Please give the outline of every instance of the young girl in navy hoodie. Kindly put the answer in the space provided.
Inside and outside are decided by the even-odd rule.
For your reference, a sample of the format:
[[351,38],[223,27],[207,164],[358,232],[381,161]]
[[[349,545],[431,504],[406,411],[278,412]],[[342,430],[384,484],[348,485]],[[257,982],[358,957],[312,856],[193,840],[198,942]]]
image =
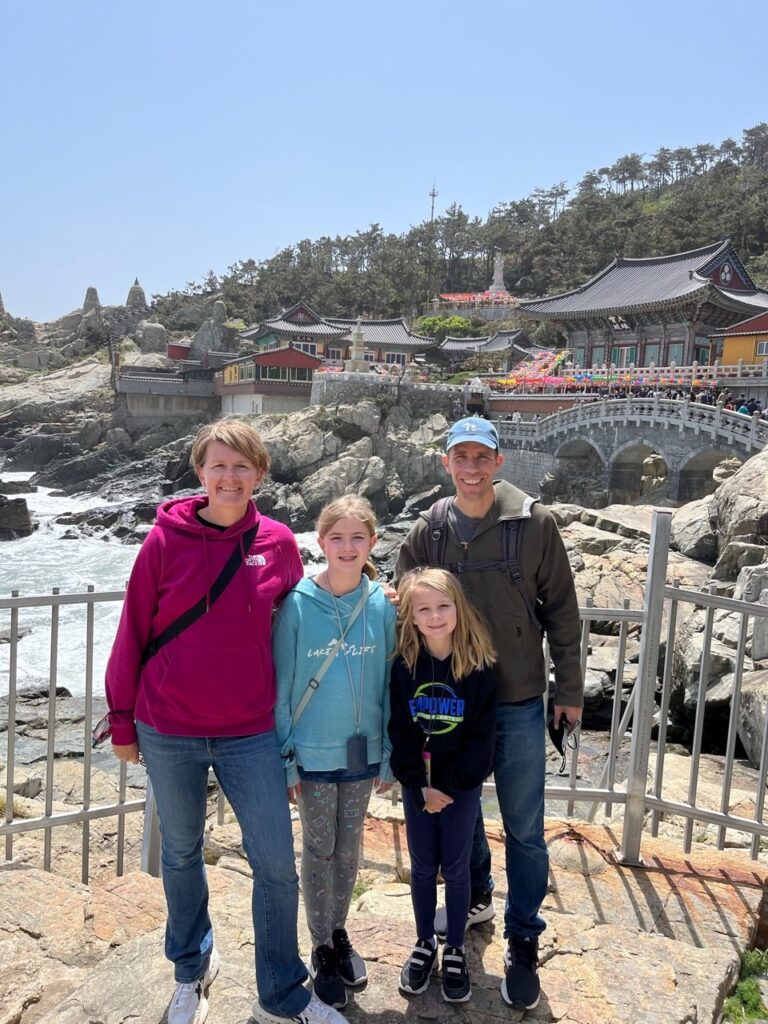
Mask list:
[[327,568],[313,578],[300,581],[281,605],[273,634],[273,654],[277,676],[276,729],[282,752],[289,796],[298,802],[303,834],[302,891],[313,947],[309,966],[316,996],[334,1008],[347,1002],[346,988],[362,985],[367,977],[365,963],[351,945],[345,926],[357,872],[364,819],[375,779],[381,792],[390,780],[387,726],[389,715],[388,678],[395,642],[396,611],[375,579],[377,573],[368,556],[377,539],[375,515],[368,501],[355,495],[342,496],[322,508],[317,524],[319,544],[327,560]]
[[398,653],[391,674],[390,762],[393,774],[402,783],[406,830],[411,863],[411,890],[417,933],[415,948],[401,971],[400,990],[414,995],[427,989],[437,954],[437,943],[434,931],[438,870],[445,879],[447,922],[446,944],[442,962],[442,995],[447,1002],[465,1002],[472,995],[464,947],[464,934],[470,899],[470,852],[483,781],[491,772],[496,734],[496,688],[491,668],[496,659],[488,630],[451,573],[434,567],[409,571],[400,581]]
[[[241,825],[244,847],[253,875],[253,914],[258,1001],[251,1012],[259,1024],[288,1020],[305,1024],[346,1024],[342,1016],[310,995],[302,985],[307,973],[297,951],[298,890],[290,816],[274,727],[275,682],[271,651],[271,624],[275,607],[304,574],[297,544],[288,528],[260,514],[251,498],[269,467],[269,456],[257,432],[247,422],[228,417],[201,429],[194,442],[190,459],[207,494],[165,502],[139,552],[130,577],[119,627],[107,668],[106,687],[114,755],[123,761],[137,764],[141,753],[154,791],[162,836],[162,875],[168,912],[164,952],[174,965],[176,987],[168,1009],[168,1024],[203,1024],[208,1012],[207,989],[220,968],[208,908],[208,891],[203,854],[208,776],[211,766]],[[171,639],[168,629],[195,605],[199,609]],[[236,569],[223,591],[216,584],[230,558]]]

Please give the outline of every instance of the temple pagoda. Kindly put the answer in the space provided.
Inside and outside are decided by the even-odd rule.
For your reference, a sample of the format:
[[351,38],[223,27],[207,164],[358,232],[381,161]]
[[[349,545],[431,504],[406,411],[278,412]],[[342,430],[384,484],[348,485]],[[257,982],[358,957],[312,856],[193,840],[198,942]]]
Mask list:
[[710,364],[721,356],[717,332],[751,315],[768,310],[768,292],[755,286],[729,239],[702,248],[666,256],[632,259],[617,255],[613,262],[579,288],[551,297],[520,302],[518,310],[535,320],[554,322],[565,335],[575,365],[589,367],[612,364],[618,367],[630,366]]

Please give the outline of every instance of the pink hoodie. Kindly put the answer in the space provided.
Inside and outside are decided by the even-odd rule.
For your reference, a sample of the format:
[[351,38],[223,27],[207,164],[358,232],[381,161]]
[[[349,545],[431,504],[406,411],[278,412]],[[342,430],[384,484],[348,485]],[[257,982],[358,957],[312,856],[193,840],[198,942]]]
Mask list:
[[[287,527],[260,514],[252,501],[241,521],[222,531],[201,524],[195,513],[208,502],[206,496],[170,500],[159,507],[156,524],[148,534],[134,564],[115,641],[106,670],[106,691],[114,743],[121,745],[136,742],[135,718],[165,734],[196,736],[250,735],[267,731],[274,726],[275,683],[270,638],[273,609],[304,574],[295,538]],[[236,574],[212,608],[141,666],[142,653],[150,640],[162,633],[179,616],[208,593],[241,536],[258,522],[258,533]]]

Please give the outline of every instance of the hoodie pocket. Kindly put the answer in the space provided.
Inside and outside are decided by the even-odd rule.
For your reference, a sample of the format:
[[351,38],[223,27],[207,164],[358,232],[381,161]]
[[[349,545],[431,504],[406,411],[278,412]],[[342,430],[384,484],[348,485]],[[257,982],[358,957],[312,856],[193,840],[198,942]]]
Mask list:
[[153,688],[152,702],[163,717],[179,723],[196,723],[218,726],[245,724],[270,712],[275,704],[274,672],[269,649],[254,645],[217,647],[175,644],[165,670]]

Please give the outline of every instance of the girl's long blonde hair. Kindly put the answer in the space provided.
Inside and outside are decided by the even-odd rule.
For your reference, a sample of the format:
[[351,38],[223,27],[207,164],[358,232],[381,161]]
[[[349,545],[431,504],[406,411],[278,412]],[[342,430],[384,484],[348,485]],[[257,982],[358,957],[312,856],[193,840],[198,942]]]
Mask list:
[[[347,494],[333,500],[325,505],[320,512],[315,527],[320,538],[324,537],[339,519],[351,517],[363,523],[371,537],[376,536],[377,522],[375,513],[370,503],[363,497],[353,494]],[[368,559],[363,567],[363,572],[372,580],[376,580],[379,574],[378,570],[372,560]]]
[[417,586],[428,586],[448,597],[456,606],[456,627],[453,634],[451,670],[455,679],[461,679],[472,671],[492,666],[497,660],[495,651],[487,625],[466,597],[454,575],[447,570],[436,568],[416,568],[403,576],[398,585],[398,641],[397,652],[403,659],[410,671],[414,671],[419,652],[424,645],[422,637],[413,620],[414,591]]

